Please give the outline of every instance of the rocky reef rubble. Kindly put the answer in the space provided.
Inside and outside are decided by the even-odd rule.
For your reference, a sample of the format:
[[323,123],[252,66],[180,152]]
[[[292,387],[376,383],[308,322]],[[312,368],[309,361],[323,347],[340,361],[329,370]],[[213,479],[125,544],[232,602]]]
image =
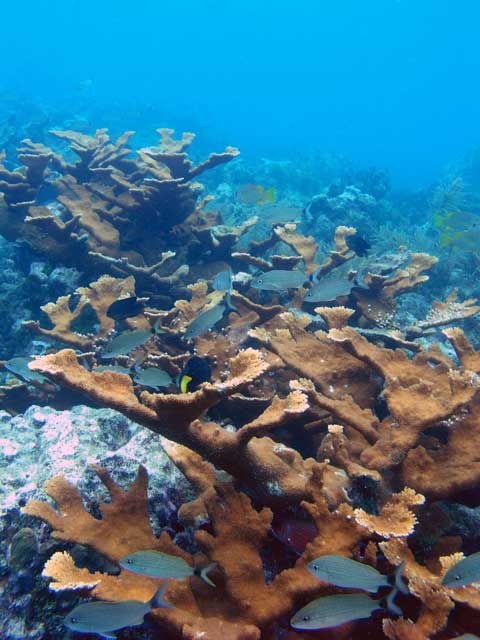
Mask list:
[[177,526],[176,511],[188,496],[194,497],[192,487],[164,452],[159,436],[145,430],[115,411],[78,406],[69,411],[56,411],[48,407],[31,406],[24,414],[13,417],[4,412],[0,413],[0,464],[3,471],[0,498],[1,546],[0,631],[1,637],[16,640],[39,640],[45,637],[63,638],[62,618],[77,598],[67,596],[56,600],[48,595],[46,579],[41,576],[42,565],[56,549],[63,552],[66,547],[80,561],[96,562],[98,566],[113,569],[99,558],[92,560],[91,554],[81,543],[73,546],[49,538],[48,531],[37,519],[27,519],[19,512],[29,499],[46,499],[42,486],[52,477],[60,474],[81,488],[84,504],[95,513],[101,500],[108,495],[90,465],[102,465],[120,485],[128,487],[135,479],[140,462],[149,472],[149,503],[150,525],[157,534],[167,528],[175,538]]

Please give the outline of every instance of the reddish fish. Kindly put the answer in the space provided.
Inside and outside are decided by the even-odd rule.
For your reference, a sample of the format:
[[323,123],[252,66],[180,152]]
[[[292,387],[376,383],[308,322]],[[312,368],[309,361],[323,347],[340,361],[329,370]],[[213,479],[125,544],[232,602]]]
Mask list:
[[305,520],[300,520],[293,517],[286,516],[281,518],[272,526],[272,530],[276,538],[300,556],[304,551],[306,547],[318,534],[317,530],[313,522]]

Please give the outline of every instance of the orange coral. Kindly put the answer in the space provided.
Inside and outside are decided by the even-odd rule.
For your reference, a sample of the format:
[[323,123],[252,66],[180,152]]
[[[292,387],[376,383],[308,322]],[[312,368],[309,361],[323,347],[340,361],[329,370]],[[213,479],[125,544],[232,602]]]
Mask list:
[[242,478],[267,502],[282,502],[297,501],[305,496],[310,466],[295,451],[289,456],[270,439],[256,437],[257,433],[264,433],[280,425],[284,425],[306,410],[308,406],[301,392],[295,392],[283,400],[278,399],[259,418],[233,434],[215,423],[201,420],[206,411],[216,404],[264,374],[271,367],[259,352],[248,348],[229,362],[230,374],[226,382],[206,383],[197,391],[180,395],[153,394],[143,391],[140,402],[135,394],[129,376],[111,371],[99,373],[90,372],[79,364],[73,351],[69,350],[38,358],[30,365],[32,369],[43,372],[57,382],[89,396],[101,405],[115,408],[141,424],[198,452],[215,465]]
[[[195,576],[187,580],[170,581],[166,598],[175,608],[154,611],[153,618],[160,627],[184,638],[206,633],[208,638],[217,638],[220,629],[224,638],[260,638],[261,629],[268,629],[279,617],[290,613],[299,597],[313,597],[325,590],[325,586],[305,570],[306,563],[328,547],[329,551],[351,553],[363,535],[351,517],[351,511],[347,505],[330,514],[321,492],[321,471],[319,467],[310,487],[312,499],[303,505],[313,518],[319,530],[318,535],[294,567],[278,573],[270,584],[266,584],[260,551],[269,535],[272,512],[266,507],[257,512],[246,495],[236,492],[230,484],[217,484],[205,500],[205,507],[212,526],[212,534],[202,530],[195,535],[207,562],[217,562],[216,589],[211,589]],[[59,505],[59,513],[45,503],[31,502],[23,511],[41,518],[54,527],[54,536],[86,544],[115,561],[127,553],[140,549],[156,549],[182,557],[191,563],[191,557],[171,542],[165,533],[158,539],[152,535],[148,519],[145,472],[141,469],[136,481],[128,491],[124,491],[98,466],[96,470],[111,493],[112,503],[101,505],[102,519],[96,519],[86,512],[76,489],[60,477],[47,484],[46,489]],[[45,566],[44,575],[53,579],[52,590],[90,589],[97,598],[119,601],[129,599],[148,600],[159,586],[159,581],[122,570],[117,576],[77,568],[68,553],[55,553]]]

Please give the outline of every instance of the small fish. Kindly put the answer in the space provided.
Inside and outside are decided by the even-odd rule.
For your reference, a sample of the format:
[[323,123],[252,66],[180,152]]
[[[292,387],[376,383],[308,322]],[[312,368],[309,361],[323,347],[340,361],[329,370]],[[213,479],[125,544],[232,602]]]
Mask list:
[[208,577],[207,572],[214,567],[215,562],[202,569],[197,569],[188,564],[183,558],[157,551],[151,550],[146,551],[137,551],[122,558],[119,562],[121,567],[135,573],[158,579],[168,578],[175,579],[183,579],[194,575],[199,577],[212,587],[216,586]]
[[303,299],[304,302],[315,303],[334,302],[338,296],[348,296],[355,285],[355,282],[347,279],[348,278],[337,278],[331,277],[320,281],[308,290]]
[[480,552],[471,555],[465,558],[448,570],[442,580],[442,585],[451,588],[459,587],[469,585],[473,583],[480,582]]
[[93,86],[93,80],[90,78],[85,78],[87,79],[80,80],[77,84],[73,86],[73,90],[80,93],[84,92],[89,89]]
[[205,333],[214,327],[223,317],[226,308],[223,304],[219,304],[202,313],[189,324],[183,337],[186,340],[190,340]]
[[233,288],[233,272],[229,267],[227,270],[217,273],[213,281],[212,286],[213,290],[222,291],[226,292],[225,300],[228,311],[229,310],[235,311],[236,310],[235,306],[231,302],[231,295]]
[[378,600],[373,599],[365,594],[344,594],[321,597],[311,602],[297,612],[292,618],[290,622],[292,627],[301,630],[319,630],[338,626],[347,622],[360,619],[369,618],[375,610],[383,608]]
[[360,257],[366,257],[371,247],[370,243],[366,239],[356,233],[355,235],[347,236],[346,239],[346,243],[349,249],[353,251]]
[[273,187],[266,189],[263,186],[254,184],[246,184],[239,187],[235,194],[237,199],[244,204],[251,205],[256,205],[260,206],[267,203],[273,203],[275,200],[275,188]]
[[177,381],[179,389],[183,393],[195,391],[203,382],[209,382],[211,379],[211,369],[208,359],[197,356],[192,356],[187,362],[179,376]]
[[130,297],[121,298],[113,302],[109,307],[106,314],[109,317],[116,320],[120,320],[136,316],[141,313],[145,305],[145,299],[140,299],[135,296],[128,296]]
[[343,556],[337,555],[324,555],[310,562],[307,566],[308,571],[313,575],[319,579],[339,587],[361,589],[374,593],[381,587],[390,585],[388,577],[382,574],[372,567]]
[[267,220],[270,223],[279,224],[295,222],[300,222],[302,215],[302,209],[298,207],[276,206],[266,207],[262,209],[261,215],[261,219]]
[[101,354],[103,359],[110,359],[122,355],[126,355],[144,343],[153,335],[151,330],[135,330],[133,331],[127,331],[123,332],[117,336],[109,343]]
[[212,286],[213,290],[222,291],[229,291],[231,292],[233,284],[233,274],[231,269],[227,269],[227,270],[217,273],[213,281]]
[[163,387],[167,387],[171,385],[173,381],[170,375],[166,372],[156,367],[148,367],[143,369],[136,367],[136,374],[134,377],[134,382],[142,386],[155,390]]
[[114,632],[127,627],[141,625],[144,620],[144,616],[152,610],[158,608],[172,608],[163,598],[169,582],[165,582],[150,601],[145,603],[133,600],[114,602],[90,602],[78,605],[64,618],[64,625],[71,630],[86,633],[94,633],[106,638],[116,638]]
[[102,365],[95,367],[93,371],[96,373],[107,372],[112,372],[121,373],[126,375],[130,375],[131,371],[129,368],[118,365]]
[[271,270],[256,276],[251,283],[251,287],[256,289],[276,292],[280,292],[292,288],[301,288],[308,278],[300,270]]
[[28,366],[29,362],[33,362],[32,358],[20,357],[15,357],[5,362],[4,367],[8,372],[27,383],[34,382],[43,383],[47,381],[46,377],[39,373],[31,370]]

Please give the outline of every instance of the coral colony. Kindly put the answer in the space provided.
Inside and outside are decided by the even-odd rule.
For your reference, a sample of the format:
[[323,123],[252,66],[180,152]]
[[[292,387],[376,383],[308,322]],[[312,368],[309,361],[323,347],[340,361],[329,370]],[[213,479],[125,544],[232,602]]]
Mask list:
[[[46,499],[29,499],[22,509],[25,528],[43,521],[42,572],[57,600],[68,596],[57,629],[123,638],[159,637],[213,640],[253,640],[261,638],[388,638],[392,640],[448,639],[480,628],[480,571],[474,557],[465,569],[461,561],[477,549],[464,549],[459,536],[445,536],[432,520],[434,502],[467,500],[480,484],[480,355],[456,324],[479,313],[477,303],[454,292],[432,304],[422,317],[406,319],[397,311],[403,296],[420,290],[438,259],[403,247],[381,254],[352,226],[337,224],[319,252],[319,241],[299,225],[338,197],[315,199],[306,209],[275,206],[275,191],[259,185],[245,185],[240,195],[255,214],[265,205],[264,236],[255,235],[256,215],[228,225],[198,180],[207,171],[234,159],[240,152],[232,146],[196,165],[186,155],[194,137],[190,132],[175,140],[172,130],[160,129],[158,146],[132,150],[129,131],[114,142],[104,129],[91,136],[71,131],[52,131],[62,146],[51,148],[25,139],[18,151],[19,170],[0,164],[0,233],[39,255],[82,273],[83,282],[42,305],[43,316],[23,322],[30,337],[49,341],[46,353],[9,359],[3,366],[16,379],[1,386],[3,405],[14,413],[34,401],[60,410],[81,403],[117,411],[139,426],[137,433],[152,434],[148,451],[163,450],[193,487],[179,498],[174,522],[159,527],[153,522],[152,501],[168,503],[168,497],[150,494],[148,473],[142,465],[130,486],[120,485],[102,465],[92,467],[108,491],[94,506],[83,501],[81,489],[60,473],[45,482]],[[63,441],[63,456],[79,443]],[[455,571],[462,571],[461,587],[455,584]],[[31,532],[22,548],[31,548]]]

